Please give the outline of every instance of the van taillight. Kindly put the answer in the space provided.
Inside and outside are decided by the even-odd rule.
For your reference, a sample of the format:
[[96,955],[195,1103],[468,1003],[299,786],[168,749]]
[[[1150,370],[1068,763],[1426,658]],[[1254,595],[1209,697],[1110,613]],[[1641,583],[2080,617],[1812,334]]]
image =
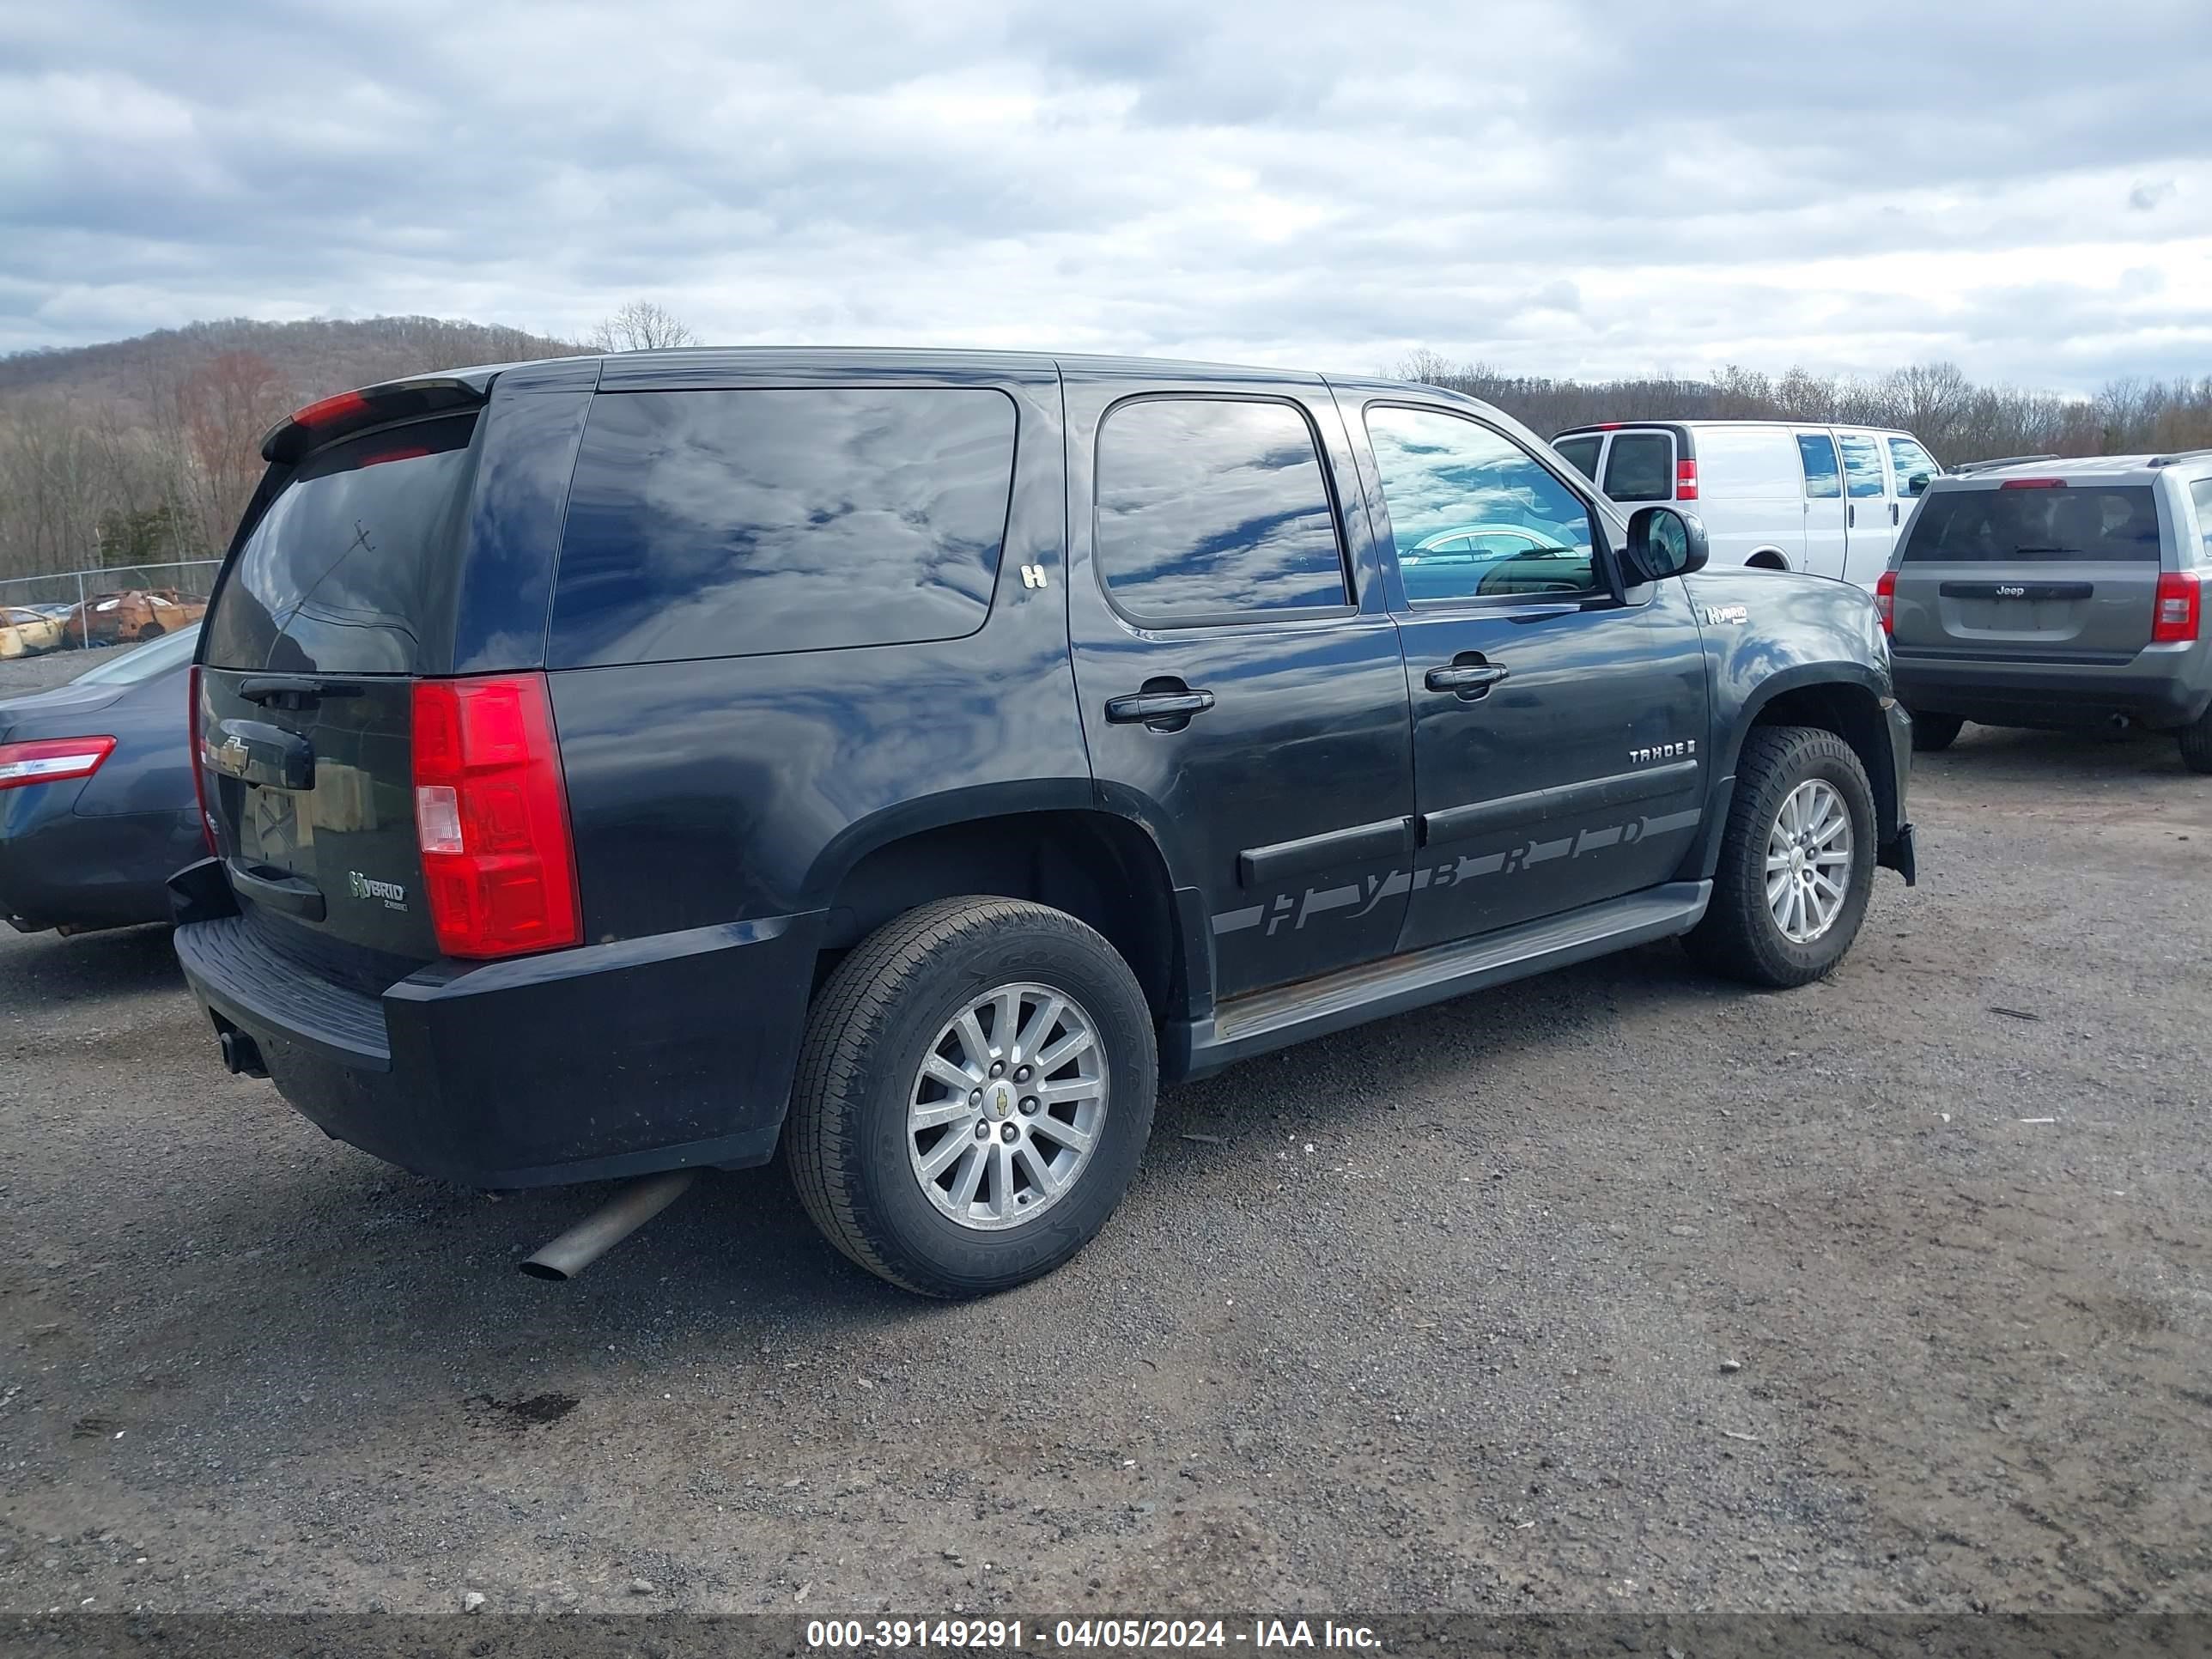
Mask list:
[[1677,461],[1675,499],[1679,501],[1694,501],[1698,499],[1698,485],[1697,463],[1694,459],[1686,458]]
[[2153,643],[2174,643],[2193,641],[2200,636],[2202,617],[2202,580],[2198,573],[2166,572],[2159,577],[2151,639]]
[[416,820],[426,895],[440,950],[447,956],[479,959],[573,946],[582,936],[565,790],[546,682],[542,673],[490,678],[417,682],[412,696],[412,762]]
[[205,850],[210,857],[218,855],[215,823],[208,803],[205,774],[207,761],[201,726],[201,667],[196,663],[190,668],[188,678],[187,752],[191,758],[196,807]]
[[1878,578],[1874,596],[1881,627],[1885,634],[1893,634],[1895,592],[1897,580],[1896,571],[1887,568]]

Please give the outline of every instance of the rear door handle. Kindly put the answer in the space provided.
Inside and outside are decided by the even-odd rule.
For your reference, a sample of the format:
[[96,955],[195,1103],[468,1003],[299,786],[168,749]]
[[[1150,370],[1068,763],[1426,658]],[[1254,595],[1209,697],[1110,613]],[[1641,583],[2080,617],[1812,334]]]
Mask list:
[[1486,663],[1435,667],[1427,670],[1424,683],[1431,691],[1453,691],[1463,699],[1473,700],[1485,695],[1493,686],[1509,678],[1511,670],[1502,665]]
[[1893,526],[1898,525],[1900,520],[1900,507],[1899,503],[1892,502],[1890,506],[1891,520]]
[[1109,723],[1152,725],[1157,722],[1185,721],[1191,716],[1208,711],[1216,705],[1213,693],[1203,690],[1170,692],[1145,692],[1111,698],[1104,707]]

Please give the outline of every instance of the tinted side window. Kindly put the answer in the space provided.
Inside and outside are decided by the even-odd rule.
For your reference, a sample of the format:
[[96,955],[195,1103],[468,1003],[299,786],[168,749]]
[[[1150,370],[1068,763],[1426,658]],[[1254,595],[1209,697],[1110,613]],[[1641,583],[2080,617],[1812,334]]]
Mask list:
[[2206,556],[2212,557],[2212,478],[2194,481],[2191,487]]
[[1901,562],[2159,562],[2160,537],[2153,490],[2146,485],[2094,489],[1983,489],[1933,492],[1923,500],[1899,556]]
[[1805,494],[1808,499],[1840,499],[1844,492],[1834,442],[1826,434],[1799,434],[1796,438],[1805,475]]
[[1502,435],[1474,422],[1434,411],[1376,405],[1366,416],[1400,566],[1409,599],[1419,601],[1587,592],[1596,587],[1591,520],[1586,504],[1532,456]]
[[1881,497],[1886,493],[1883,466],[1879,447],[1871,436],[1845,434],[1839,436],[1846,477],[1848,495],[1852,498]]
[[1911,479],[1917,474],[1924,474],[1931,479],[1941,472],[1941,469],[1924,448],[1913,439],[1893,436],[1887,440],[1898,492],[1901,496],[1909,493]]
[[1302,412],[1284,403],[1224,399],[1146,398],[1110,410],[1097,439],[1096,554],[1101,576],[1117,605],[1139,621],[1171,624],[1232,618],[1242,613],[1344,605],[1350,602],[1342,550],[1314,434]]
[[371,674],[416,672],[427,633],[449,617],[460,515],[469,492],[473,414],[389,428],[331,446],[309,458],[270,504],[225,576],[205,626],[207,662],[222,668]]
[[1602,444],[1602,436],[1593,434],[1565,439],[1554,443],[1556,452],[1594,485],[1597,475],[1596,459]]
[[995,583],[1012,483],[1016,417],[1011,399],[990,389],[916,388],[633,392],[602,394],[592,404],[572,483],[552,619],[550,665],[567,666],[756,654],[957,638],[982,626]]
[[1670,501],[1674,496],[1673,439],[1668,433],[1616,433],[1606,463],[1604,492],[1617,501]]

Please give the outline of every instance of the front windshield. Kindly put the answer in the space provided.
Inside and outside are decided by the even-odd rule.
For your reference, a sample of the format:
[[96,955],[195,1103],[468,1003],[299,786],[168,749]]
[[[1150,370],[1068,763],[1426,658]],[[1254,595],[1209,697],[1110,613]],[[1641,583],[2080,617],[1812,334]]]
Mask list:
[[194,654],[201,624],[194,623],[149,643],[106,659],[75,678],[76,684],[129,684],[146,680],[167,670],[189,663]]

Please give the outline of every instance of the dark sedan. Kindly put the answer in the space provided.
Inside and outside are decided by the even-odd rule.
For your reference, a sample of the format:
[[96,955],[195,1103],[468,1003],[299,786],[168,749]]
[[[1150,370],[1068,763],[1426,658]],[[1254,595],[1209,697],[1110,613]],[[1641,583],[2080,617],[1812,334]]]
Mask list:
[[167,920],[167,877],[204,853],[189,754],[187,681],[199,628],[193,625],[100,664],[63,687],[0,702],[0,914],[20,932],[58,928],[65,933]]

